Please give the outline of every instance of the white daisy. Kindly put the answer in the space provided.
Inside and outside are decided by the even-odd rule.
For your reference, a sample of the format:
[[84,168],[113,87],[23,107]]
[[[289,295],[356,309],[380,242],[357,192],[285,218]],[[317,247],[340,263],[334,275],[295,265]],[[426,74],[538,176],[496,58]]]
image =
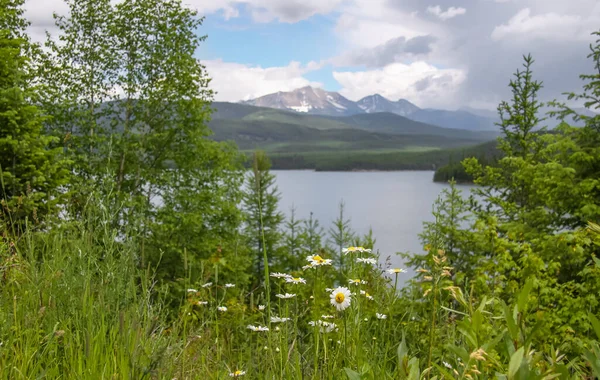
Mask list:
[[445,367],[449,369],[450,369],[454,368],[448,363],[444,361],[442,362]]
[[258,305],[258,310],[262,311],[265,310],[265,305]]
[[306,264],[308,265],[302,266],[302,270],[310,269],[315,267],[315,266],[311,264]]
[[291,275],[283,273],[275,272],[273,273],[271,273],[270,276],[276,278],[288,278],[292,277]]
[[374,258],[358,258],[355,260],[359,263],[364,263],[374,265],[376,265],[377,262],[376,261]]
[[349,283],[354,285],[367,284],[367,281],[362,280],[358,279],[351,279],[350,278]]
[[360,294],[365,296],[367,299],[372,300],[374,299],[369,293],[363,290],[360,290]]
[[238,377],[242,376],[246,374],[246,371],[238,370],[234,371],[236,372],[229,373],[229,376],[232,377]]
[[323,258],[319,255],[311,255],[313,256],[308,256],[307,259],[312,266],[331,265],[332,265],[332,260],[330,259],[325,259]]
[[209,282],[201,286],[204,288],[205,288],[209,287],[213,285],[212,282]]
[[291,318],[283,317],[271,317],[271,323],[281,323],[286,322],[291,320]]
[[386,319],[387,319],[387,315],[378,313],[376,313],[376,317],[381,320]]
[[284,280],[288,283],[299,284],[306,284],[306,280],[302,278],[298,277],[289,277]]
[[322,315],[321,318],[324,319],[332,319],[335,317],[331,315]]
[[336,307],[338,311],[342,311],[346,309],[346,308],[350,306],[351,298],[351,293],[349,289],[345,287],[339,287],[334,289],[330,296],[330,301],[332,305]]
[[187,289],[187,292],[190,293],[195,293],[198,291],[195,289],[189,288],[191,289]]
[[225,288],[231,288],[235,287],[235,284],[227,283],[226,285],[225,283]]
[[223,306],[221,306],[217,307],[218,310],[222,312],[226,312],[227,311],[227,307]]
[[406,271],[406,270],[399,268],[391,268],[393,269],[388,269],[386,272],[389,274],[394,274],[405,273]]
[[337,325],[334,323],[319,320],[317,321],[310,321],[309,324],[314,327],[320,327],[320,332],[325,333],[327,333],[331,332],[336,329]]
[[253,331],[258,332],[262,332],[269,331],[269,328],[267,327],[260,326],[248,325],[247,328]]
[[373,251],[370,249],[368,249],[361,246],[357,246],[359,247],[351,247],[345,248],[341,251],[345,254],[359,252],[365,252],[370,253]]
[[291,294],[288,293],[284,294],[276,294],[276,298],[277,297],[281,299],[288,299],[292,298],[296,296],[296,294]]

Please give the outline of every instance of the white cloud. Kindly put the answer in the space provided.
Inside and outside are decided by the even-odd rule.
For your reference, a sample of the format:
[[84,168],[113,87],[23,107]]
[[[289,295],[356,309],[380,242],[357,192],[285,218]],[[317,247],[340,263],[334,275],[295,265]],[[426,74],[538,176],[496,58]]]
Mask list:
[[344,0],[186,0],[186,4],[196,9],[202,14],[210,14],[219,11],[224,11],[225,18],[238,17],[239,15],[238,7],[243,5],[248,7],[253,17],[254,21],[263,23],[277,20],[281,22],[294,23],[311,17],[317,14],[327,14],[333,11]]
[[412,10],[399,10],[391,6],[390,0],[354,0],[340,8],[340,13],[335,26],[335,30],[341,41],[345,42],[348,48],[352,49],[361,48],[374,48],[400,36],[409,39],[419,36],[430,35],[436,36],[444,34],[441,27],[435,23],[418,17],[418,13]]
[[466,9],[461,7],[450,7],[445,11],[438,5],[434,6],[427,6],[427,12],[432,14],[444,21],[466,13]]
[[551,40],[584,40],[588,39],[590,30],[586,30],[586,21],[579,15],[560,14],[552,12],[531,16],[531,12],[530,8],[523,8],[506,23],[495,27],[490,37],[496,41],[506,39],[512,39],[516,37],[520,40],[546,39]]
[[322,87],[321,83],[308,81],[303,75],[320,67],[320,64],[312,62],[304,66],[297,62],[290,62],[288,66],[278,67],[268,67],[252,66],[238,63],[226,62],[219,60],[210,60],[200,62],[205,65],[209,76],[213,78],[210,84],[210,88],[216,91],[215,100],[235,102],[241,100],[247,100],[279,91],[289,91],[309,85],[315,87]]
[[455,97],[451,96],[459,90],[461,83],[466,79],[466,71],[458,69],[439,69],[423,61],[418,61],[410,64],[394,63],[380,69],[354,72],[333,72],[334,77],[342,87],[341,94],[353,100],[357,100],[365,96],[378,93],[392,100],[404,98],[422,107],[432,107],[451,108],[457,106]]

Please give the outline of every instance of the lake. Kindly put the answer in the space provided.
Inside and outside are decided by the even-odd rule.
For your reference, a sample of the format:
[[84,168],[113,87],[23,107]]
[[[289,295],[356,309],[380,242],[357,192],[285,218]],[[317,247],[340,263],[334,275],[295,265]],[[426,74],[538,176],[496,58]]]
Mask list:
[[[326,232],[339,213],[339,204],[342,199],[345,203],[345,213],[351,220],[352,229],[360,235],[366,234],[372,228],[376,243],[374,249],[380,252],[380,261],[384,262],[389,255],[393,265],[404,268],[402,260],[395,252],[423,252],[418,235],[422,230],[424,221],[433,221],[431,212],[433,203],[443,189],[450,186],[432,181],[434,171],[359,172],[320,172],[300,170],[280,171],[274,170],[277,186],[281,195],[280,208],[285,215],[289,216],[292,205],[296,207],[297,218],[308,218],[311,211]],[[472,186],[460,185],[464,196],[468,195]],[[414,275],[409,271],[407,277]]]

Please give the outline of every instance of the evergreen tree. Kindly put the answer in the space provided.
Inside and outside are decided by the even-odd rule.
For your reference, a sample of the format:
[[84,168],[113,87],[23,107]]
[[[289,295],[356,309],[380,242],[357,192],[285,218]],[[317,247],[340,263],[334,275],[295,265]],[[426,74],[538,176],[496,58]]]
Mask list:
[[252,158],[252,168],[247,177],[244,198],[244,206],[246,214],[246,224],[245,231],[250,241],[250,245],[253,253],[256,281],[264,275],[265,254],[269,265],[273,263],[281,236],[279,228],[283,220],[283,214],[278,211],[278,202],[280,198],[275,182],[275,176],[269,172],[271,165],[269,160],[264,151],[255,151]]
[[26,221],[37,225],[49,216],[56,213],[62,195],[60,187],[66,183],[68,176],[67,163],[61,159],[57,149],[49,149],[49,145],[56,140],[44,134],[43,123],[45,119],[41,111],[35,104],[36,88],[31,86],[29,82],[31,60],[27,53],[32,49],[29,41],[24,35],[24,29],[27,24],[22,17],[22,0],[1,0],[0,5],[0,67],[0,167],[2,207],[0,211],[0,217],[4,223],[0,228],[11,225],[13,232],[20,233],[25,227]]
[[296,208],[292,205],[290,212],[290,216],[285,222],[285,231],[283,236],[283,240],[285,249],[285,255],[283,256],[280,271],[292,271],[304,266],[306,261],[303,253],[302,248],[305,243],[306,237],[302,230],[302,226],[303,220],[296,217]]
[[339,202],[338,212],[339,210],[338,217],[333,221],[332,225],[329,229],[329,243],[333,245],[334,247],[336,265],[340,269],[344,268],[344,255],[342,252],[344,248],[350,246],[355,236],[350,226],[351,220],[345,216],[345,204],[343,200]]

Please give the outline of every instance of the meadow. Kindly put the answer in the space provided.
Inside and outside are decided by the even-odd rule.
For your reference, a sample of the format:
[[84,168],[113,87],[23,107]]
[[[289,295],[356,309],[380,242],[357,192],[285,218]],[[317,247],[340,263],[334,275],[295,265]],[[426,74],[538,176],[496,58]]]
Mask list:
[[[54,18],[59,36],[48,33],[44,45],[31,41],[21,0],[0,0],[0,113],[0,378],[7,379],[345,379],[591,379],[600,377],[600,126],[600,115],[581,114],[558,100],[549,104],[562,122],[550,133],[543,133],[538,92],[543,84],[533,78],[534,59],[528,55],[509,83],[513,98],[498,105],[500,136],[495,143],[479,145],[472,156],[463,151],[388,152],[380,132],[368,131],[372,117],[349,118],[357,127],[351,134],[330,119],[323,130],[300,125],[297,117],[276,114],[290,122],[282,132],[280,122],[239,121],[235,123],[252,140],[266,129],[284,136],[297,133],[311,149],[308,156],[260,151],[245,155],[251,146],[237,146],[209,128],[213,107],[209,76],[194,54],[204,38],[196,34],[204,19],[177,0],[67,0],[68,14]],[[471,196],[462,195],[453,179],[432,206],[432,218],[421,227],[422,251],[399,253],[407,268],[392,267],[377,251],[376,236],[355,234],[341,202],[338,216],[330,226],[321,226],[311,213],[308,218],[284,217],[277,206],[280,198],[271,169],[294,165],[321,170],[420,169],[433,163],[457,162],[476,185]],[[600,109],[600,38],[589,49],[595,72],[581,75],[583,92],[567,94],[593,111]],[[391,131],[400,116],[383,113],[375,116],[382,130]],[[315,140],[330,148],[342,139],[339,150],[356,149],[335,157],[316,150]],[[396,135],[400,140],[419,135],[423,123],[403,121],[410,132]],[[442,148],[456,145],[444,142],[445,129],[426,125]],[[225,110],[234,118],[247,117],[253,109],[243,106]],[[381,154],[360,153],[374,146],[386,150]],[[413,140],[403,148],[430,146]],[[575,127],[563,121],[573,117],[582,125]],[[416,275],[410,279],[402,278],[409,267]],[[469,130],[459,140],[474,137]]]

